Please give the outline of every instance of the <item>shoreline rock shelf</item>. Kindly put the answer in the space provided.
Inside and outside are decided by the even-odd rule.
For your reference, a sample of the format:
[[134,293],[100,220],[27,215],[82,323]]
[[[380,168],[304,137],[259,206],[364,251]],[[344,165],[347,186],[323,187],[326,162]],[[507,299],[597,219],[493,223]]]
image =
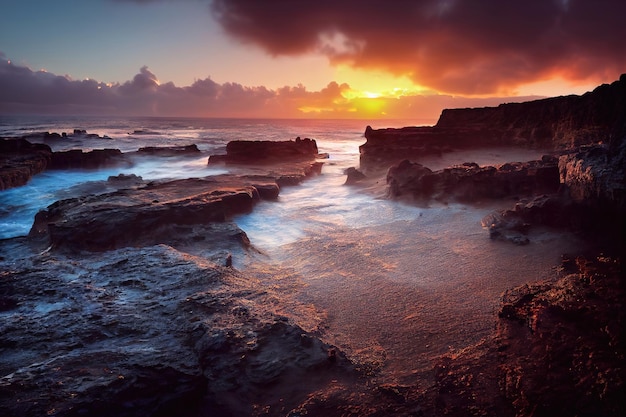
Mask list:
[[[513,230],[522,233],[530,221],[562,227],[573,221],[592,242],[587,256],[567,256],[551,278],[512,289],[503,295],[492,335],[479,343],[434,359],[434,383],[429,386],[382,384],[372,374],[350,362],[338,347],[323,343],[321,328],[298,325],[298,310],[310,309],[293,295],[294,276],[274,265],[258,265],[255,277],[239,271],[230,263],[252,250],[244,233],[228,220],[233,214],[249,210],[261,199],[276,199],[282,186],[295,184],[320,171],[315,140],[303,139],[277,144],[243,141],[227,146],[227,155],[208,160],[230,164],[241,173],[207,178],[145,183],[138,178],[117,178],[133,185],[113,192],[58,201],[37,215],[30,237],[1,240],[0,320],[0,414],[5,415],[92,415],[155,416],[178,412],[187,416],[210,415],[382,415],[530,417],[564,414],[619,416],[625,415],[624,277],[623,273],[626,201],[626,76],[586,94],[482,109],[444,110],[436,127],[366,130],[366,142],[361,148],[362,170],[389,168],[387,179],[391,196],[466,200],[517,198],[516,207],[485,217],[491,236]],[[555,153],[539,161],[484,167],[469,163],[435,172],[411,160],[421,155],[495,145],[549,148]],[[54,156],[47,147],[20,140],[0,143],[16,151],[3,161],[2,187],[10,187],[46,168]],[[350,181],[366,179],[350,169]]]

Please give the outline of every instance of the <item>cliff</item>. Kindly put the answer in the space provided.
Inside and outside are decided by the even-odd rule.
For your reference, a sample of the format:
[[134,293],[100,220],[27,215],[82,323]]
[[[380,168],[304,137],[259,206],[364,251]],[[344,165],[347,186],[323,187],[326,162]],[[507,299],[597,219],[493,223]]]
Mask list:
[[360,147],[361,165],[367,168],[378,163],[397,162],[402,159],[428,154],[437,154],[448,150],[492,146],[517,146],[559,151],[582,145],[602,142],[612,147],[626,134],[626,73],[618,81],[600,86],[581,96],[563,96],[521,103],[502,104],[496,107],[452,109],[445,109],[434,127],[408,127],[400,129],[373,129],[368,126],[365,132],[367,142]]

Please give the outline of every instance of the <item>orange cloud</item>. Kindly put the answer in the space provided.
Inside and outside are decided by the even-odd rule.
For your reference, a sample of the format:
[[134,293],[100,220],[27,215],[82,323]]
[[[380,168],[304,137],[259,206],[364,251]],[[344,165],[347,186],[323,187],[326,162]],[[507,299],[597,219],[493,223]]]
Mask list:
[[302,85],[270,89],[263,86],[249,87],[234,83],[218,83],[209,78],[195,81],[191,86],[179,87],[170,82],[160,82],[157,76],[145,66],[129,81],[123,83],[107,84],[91,80],[73,80],[66,76],[60,76],[44,71],[33,71],[29,68],[13,64],[0,52],[0,113],[94,114],[106,114],[203,117],[280,118],[351,118],[372,119],[383,118],[416,119],[434,123],[443,108],[496,105],[504,101],[520,101],[529,97],[475,99],[433,94],[413,95],[390,95],[366,93],[353,90],[349,85],[332,82],[319,91],[309,91]]
[[212,7],[214,15],[226,32],[245,42],[257,45],[274,55],[292,55],[316,52],[325,54],[333,63],[368,69],[383,70],[399,76],[408,76],[417,84],[442,92],[479,95],[511,93],[522,85],[558,76],[564,79],[596,84],[615,79],[626,67],[623,41],[626,37],[626,26],[622,21],[626,13],[626,3],[622,0],[529,0],[525,1],[461,0],[367,0],[346,0],[342,1],[316,0],[259,2],[254,0],[215,0]]

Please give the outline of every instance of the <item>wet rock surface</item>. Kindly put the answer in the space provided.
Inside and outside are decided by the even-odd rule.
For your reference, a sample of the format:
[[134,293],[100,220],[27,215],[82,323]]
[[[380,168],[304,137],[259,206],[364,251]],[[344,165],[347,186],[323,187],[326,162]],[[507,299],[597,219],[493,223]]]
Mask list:
[[52,156],[52,151],[46,144],[34,144],[24,139],[6,138],[0,138],[0,190],[4,190],[10,188],[24,185],[35,175],[45,170]]
[[[59,201],[38,216],[31,237],[0,241],[0,414],[76,416],[75,415],[621,416],[626,414],[624,395],[624,79],[587,95],[535,102],[527,106],[502,105],[495,110],[479,109],[444,112],[437,127],[431,129],[410,128],[381,134],[368,128],[368,153],[376,162],[393,160],[407,152],[442,152],[478,140],[485,144],[508,141],[530,147],[550,141],[555,148],[566,147],[558,158],[486,168],[470,163],[435,172],[407,160],[394,167],[389,178],[392,194],[470,201],[483,198],[517,197],[514,207],[486,216],[483,223],[491,236],[523,244],[526,229],[536,224],[576,229],[594,241],[587,255],[567,257],[551,277],[506,291],[498,308],[492,334],[476,345],[468,346],[434,359],[433,383],[428,386],[379,383],[375,369],[363,369],[347,360],[340,348],[324,343],[315,324],[301,316],[313,309],[292,296],[299,283],[287,271],[259,262],[244,233],[227,220],[230,214],[250,208],[258,198],[276,198],[281,186],[297,184],[320,167],[309,154],[297,169],[254,162],[214,187],[205,179],[144,183],[140,178],[112,178],[129,184],[99,197],[96,194]],[[244,262],[254,262],[253,274],[243,274],[236,267]],[[420,141],[416,146],[413,129],[419,129]],[[387,134],[401,135],[389,142]]]
[[[4,258],[0,282],[0,293],[3,299],[0,374],[0,411],[4,416],[47,415],[67,416],[88,415],[154,416],[159,415],[255,415],[255,406],[269,409],[291,407],[303,399],[312,387],[320,387],[350,375],[350,367],[344,358],[330,362],[327,351],[335,348],[322,343],[314,334],[301,328],[275,300],[288,300],[289,294],[274,282],[270,289],[253,277],[213,262],[205,256],[197,257],[165,245],[121,249],[97,254],[83,254],[80,259],[53,252],[32,252],[31,243],[14,239],[2,243],[4,254],[13,254]],[[241,246],[234,256],[245,256]]]
[[271,175],[246,174],[147,183],[137,176],[122,175],[108,179],[121,188],[116,191],[61,200],[37,216],[31,236],[0,241],[0,327],[0,414],[8,416],[39,415],[73,416],[84,415],[148,416],[177,415],[284,415],[318,389],[355,380],[360,375],[339,349],[322,342],[310,317],[301,321],[302,312],[312,310],[292,297],[298,280],[272,268],[249,276],[235,268],[260,256],[241,229],[227,219],[232,215],[249,209],[261,198],[276,199],[281,178],[292,178],[294,183],[312,174],[309,162],[299,171],[277,166]]
[[[191,238],[202,240],[202,234],[193,234],[193,227],[227,220],[232,215],[250,210],[261,197],[256,187],[237,177],[222,176],[202,179],[191,179],[151,183],[135,189],[123,189],[109,193],[90,195],[58,201],[36,215],[30,236],[47,237],[48,243],[56,248],[80,249],[96,251],[113,249],[125,246],[143,245],[164,242],[173,236],[187,235]],[[272,183],[259,185],[268,188],[272,187]],[[273,188],[279,188],[274,182]]]
[[124,166],[128,167],[132,165],[119,149],[99,149],[86,152],[79,149],[73,150],[54,152],[46,169],[98,169],[117,166]]
[[515,196],[525,196],[543,193],[555,193],[560,186],[558,165],[555,158],[545,157],[544,160],[536,161],[507,163],[498,167],[484,166],[469,162],[434,172],[420,164],[406,160],[389,168],[386,179],[391,197],[407,196],[426,200],[433,199],[469,202],[485,199],[494,199]]
[[216,163],[253,164],[308,160],[315,159],[318,155],[318,150],[316,140],[307,138],[302,139],[299,137],[294,140],[286,141],[248,141],[242,140],[232,141],[227,144],[225,155],[211,155],[209,159],[209,164]]

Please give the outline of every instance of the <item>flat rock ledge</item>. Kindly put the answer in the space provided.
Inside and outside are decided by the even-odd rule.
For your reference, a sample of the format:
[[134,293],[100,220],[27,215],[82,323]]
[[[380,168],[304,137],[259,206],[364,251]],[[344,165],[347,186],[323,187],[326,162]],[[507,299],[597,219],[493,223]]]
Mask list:
[[[102,251],[128,246],[139,246],[165,242],[174,236],[191,234],[192,226],[199,226],[217,222],[225,222],[234,215],[251,211],[254,205],[262,199],[275,199],[279,192],[278,184],[267,177],[247,177],[224,175],[213,177],[156,182],[134,188],[123,189],[108,193],[91,195],[57,201],[37,214],[30,233],[31,237],[46,237],[51,247],[78,250]],[[206,239],[200,235],[193,237],[198,240]],[[242,238],[247,241],[242,231]]]
[[283,141],[254,141],[238,140],[229,142],[226,147],[226,155],[211,155],[208,162],[210,164],[220,163],[235,164],[263,164],[280,162],[314,160],[319,155],[316,141],[314,139],[297,137],[295,140]]

